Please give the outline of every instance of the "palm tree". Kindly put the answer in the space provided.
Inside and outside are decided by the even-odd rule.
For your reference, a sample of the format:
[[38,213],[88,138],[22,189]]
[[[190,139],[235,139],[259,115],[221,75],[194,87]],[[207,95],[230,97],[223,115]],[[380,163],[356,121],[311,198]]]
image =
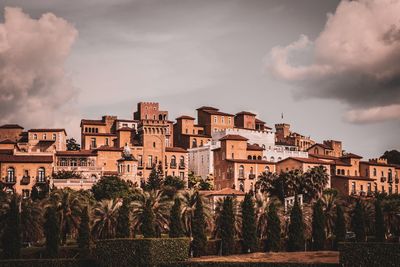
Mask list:
[[196,198],[199,197],[201,198],[203,206],[203,211],[206,219],[206,223],[209,229],[212,222],[211,209],[206,198],[200,194],[198,194],[196,190],[192,189],[180,193],[178,197],[180,197],[181,201],[181,208],[183,225],[186,236],[191,237],[192,235],[192,220],[194,216],[194,212],[196,203]]
[[82,206],[84,199],[80,193],[76,191],[69,189],[59,189],[52,192],[49,198],[50,203],[55,207],[60,225],[60,232],[62,240],[62,243],[66,243],[67,235],[74,232],[78,229],[80,217]]
[[257,237],[260,239],[265,239],[267,234],[267,214],[269,210],[270,203],[274,203],[275,206],[277,210],[278,216],[283,223],[284,219],[284,215],[282,209],[281,210],[282,205],[278,198],[274,197],[272,198],[268,198],[267,194],[257,193],[255,196],[255,209],[256,213],[257,231]]
[[335,190],[325,190],[321,198],[324,213],[325,217],[325,227],[328,239],[333,233],[334,226],[336,214],[336,206],[338,201],[337,196],[337,191]]
[[396,199],[384,199],[386,200],[382,201],[383,211],[387,229],[387,233],[392,234],[394,234],[398,232],[400,227],[400,219],[398,215],[399,213],[400,215],[400,200]]
[[168,229],[169,221],[170,210],[172,202],[168,196],[164,195],[162,191],[159,190],[155,191],[142,191],[137,200],[134,200],[131,204],[132,209],[132,213],[133,229],[135,234],[142,226],[145,222],[146,218],[142,217],[144,213],[151,211],[154,218],[154,225],[157,236],[161,236],[161,233]]
[[256,189],[258,189],[263,193],[274,194],[273,191],[274,190],[273,183],[278,177],[275,173],[269,172],[263,172],[257,179],[256,186],[255,184]]
[[122,204],[121,199],[114,199],[116,200],[110,199],[112,200],[103,200],[97,203],[93,210],[93,217],[94,217],[92,229],[92,233],[95,238],[100,239],[105,239],[114,238],[116,234],[116,228],[119,208]]
[[326,168],[322,166],[317,166],[319,167],[314,167],[309,170],[302,175],[301,188],[301,190],[306,200],[314,200],[319,199],[328,182],[329,177],[326,171]]
[[44,222],[43,221],[44,209],[43,211],[42,203],[35,201],[35,202],[30,199],[24,199],[21,203],[21,224],[22,240],[25,242],[36,242],[40,240],[43,236],[43,231],[42,227]]

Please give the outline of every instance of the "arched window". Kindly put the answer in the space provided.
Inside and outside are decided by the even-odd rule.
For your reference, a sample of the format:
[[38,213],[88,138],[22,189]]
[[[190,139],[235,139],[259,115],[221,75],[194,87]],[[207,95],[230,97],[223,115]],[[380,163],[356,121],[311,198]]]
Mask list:
[[38,169],[38,182],[45,182],[45,168],[41,167]]
[[13,167],[9,167],[7,170],[7,182],[14,182],[15,180],[15,169]]
[[273,162],[275,161],[275,158],[272,156],[271,155],[270,161]]
[[340,175],[341,171],[340,173],[340,169],[337,169],[337,175]]
[[283,159],[280,157],[278,157],[278,161],[281,161]]
[[71,162],[71,166],[77,166],[77,160],[76,159],[72,159]]
[[203,144],[203,140],[200,141],[200,145],[202,148]]
[[193,148],[197,147],[197,140],[195,137],[192,142],[192,146]]
[[264,169],[267,174],[268,172],[269,174],[270,170],[269,166],[265,166],[265,169]]
[[345,170],[343,168],[341,171],[342,176],[343,175],[345,175]]
[[262,160],[262,157],[260,156],[257,157],[258,160]]
[[179,162],[180,166],[180,167],[184,167],[185,165],[185,163],[184,156],[180,156],[180,164]]
[[239,178],[244,178],[244,167],[245,166],[241,165],[239,167]]
[[244,192],[244,182],[242,181],[240,181],[239,187],[240,191]]
[[175,166],[176,164],[176,157],[173,155],[171,158],[171,165]]
[[159,120],[163,120],[163,115],[161,113],[159,116]]
[[253,160],[256,160],[257,159],[255,155],[253,156]]
[[253,167],[250,167],[250,174],[253,174]]
[[373,170],[373,175],[376,176],[377,176],[377,171],[375,167]]
[[252,158],[252,156],[250,154],[248,157],[248,160],[251,160]]

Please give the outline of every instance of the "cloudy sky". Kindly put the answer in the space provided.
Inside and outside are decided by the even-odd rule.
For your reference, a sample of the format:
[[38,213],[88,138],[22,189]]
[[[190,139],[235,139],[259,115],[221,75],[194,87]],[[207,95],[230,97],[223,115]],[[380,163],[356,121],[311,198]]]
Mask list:
[[325,139],[343,140],[345,150],[371,157],[379,156],[387,149],[400,148],[400,0],[323,1],[319,0],[125,0],[34,0],[0,0],[0,123],[19,123],[26,127],[66,127],[70,136],[79,137],[79,122],[81,118],[97,118],[105,114],[130,118],[138,101],[159,101],[162,108],[170,111],[170,119],[183,114],[195,116],[195,108],[204,105],[212,105],[232,114],[245,109],[254,112],[270,125],[284,121],[291,124],[293,129],[320,142]]

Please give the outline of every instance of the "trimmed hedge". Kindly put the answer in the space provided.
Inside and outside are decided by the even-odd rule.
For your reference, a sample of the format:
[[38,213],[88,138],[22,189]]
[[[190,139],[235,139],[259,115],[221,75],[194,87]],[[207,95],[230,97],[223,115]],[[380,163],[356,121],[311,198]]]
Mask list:
[[89,260],[64,259],[18,259],[14,260],[0,260],[0,266],[3,267],[27,267],[25,266],[34,267],[86,267],[91,266],[95,267],[98,266],[95,261]]
[[238,266],[245,267],[338,267],[341,265],[334,263],[323,263],[319,264],[299,263],[279,263],[247,262],[184,262],[180,263],[160,265],[160,267],[240,267]]
[[400,243],[370,243],[339,243],[339,248],[340,256],[339,261],[342,266],[383,266],[387,267],[392,266],[400,266]]
[[189,256],[190,240],[187,238],[145,238],[141,239],[116,239],[100,240],[96,242],[96,247],[94,251],[94,255],[100,266],[116,266],[120,267],[147,266],[155,266],[161,264],[167,264],[186,260]]

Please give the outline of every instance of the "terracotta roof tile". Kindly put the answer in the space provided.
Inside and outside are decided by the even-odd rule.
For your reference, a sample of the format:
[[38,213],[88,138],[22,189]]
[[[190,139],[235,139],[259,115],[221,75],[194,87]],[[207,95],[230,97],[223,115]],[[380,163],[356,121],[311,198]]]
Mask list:
[[81,127],[82,125],[82,124],[95,125],[106,125],[106,123],[101,120],[94,120],[86,119],[82,119],[81,122]]
[[254,151],[261,151],[265,150],[265,149],[256,144],[251,144],[247,143],[247,150]]
[[40,155],[42,156],[36,155],[12,155],[0,154],[0,162],[3,163],[52,163],[53,161],[53,157],[51,156],[46,156]]
[[9,139],[5,139],[5,140],[0,141],[0,144],[14,144],[17,143]]
[[194,120],[196,119],[190,116],[184,115],[181,116],[175,119],[178,120],[183,119],[190,120]]
[[226,159],[226,161],[238,163],[247,163],[264,164],[275,164],[277,163],[265,160],[257,160],[241,159]]
[[123,127],[116,130],[119,131],[130,131],[133,129],[129,127]]
[[248,139],[242,136],[233,134],[229,134],[219,139],[220,141],[227,140],[232,140],[243,141],[247,141]]
[[292,159],[293,160],[298,161],[303,163],[314,164],[328,165],[332,165],[333,164],[332,162],[328,162],[324,161],[314,158],[307,158],[293,157],[289,157],[279,161],[281,162]]
[[121,151],[122,153],[123,149],[124,148],[113,147],[102,145],[104,146],[97,147],[99,148],[94,149],[94,151]]
[[24,129],[23,127],[17,124],[7,124],[0,126],[0,129]]
[[62,128],[42,128],[38,129],[31,129],[27,131],[29,132],[64,132],[66,135],[66,130]]
[[256,116],[256,114],[246,111],[242,111],[238,113],[235,114],[238,115],[243,115]]
[[184,149],[179,147],[166,147],[165,150],[167,152],[172,152],[183,153],[187,153],[187,150]]
[[207,106],[203,106],[199,108],[196,109],[199,110],[211,110],[218,111],[219,109],[213,107]]
[[340,179],[353,180],[357,180],[372,181],[376,181],[373,179],[368,177],[356,176],[348,176],[336,175],[331,177],[333,178],[331,179]]
[[351,153],[347,153],[340,158],[356,158],[360,159],[364,157]]
[[95,155],[92,150],[79,150],[77,151],[58,151],[56,152],[56,156],[93,156]]

